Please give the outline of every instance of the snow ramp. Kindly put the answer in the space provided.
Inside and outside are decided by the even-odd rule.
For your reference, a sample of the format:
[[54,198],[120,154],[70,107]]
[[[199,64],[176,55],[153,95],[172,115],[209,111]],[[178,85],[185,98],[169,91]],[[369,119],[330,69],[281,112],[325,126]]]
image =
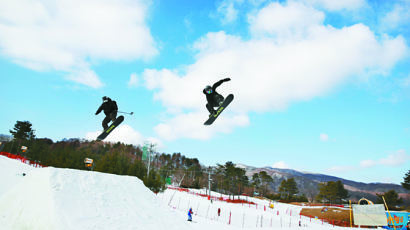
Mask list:
[[[0,175],[0,184],[7,182],[7,191],[0,192],[0,225],[2,230],[13,230],[28,229],[33,230],[64,229],[111,229],[141,229],[148,230],[161,229],[174,230],[192,229],[192,225],[186,221],[185,217],[170,210],[167,206],[160,203],[155,194],[150,191],[138,178],[129,176],[121,176],[110,174],[69,169],[60,169],[51,167],[26,170],[27,174],[24,178],[12,164],[7,164],[9,173]],[[5,159],[0,157],[0,164],[4,164]],[[2,173],[6,168],[0,170]],[[11,181],[15,181],[14,185]]]

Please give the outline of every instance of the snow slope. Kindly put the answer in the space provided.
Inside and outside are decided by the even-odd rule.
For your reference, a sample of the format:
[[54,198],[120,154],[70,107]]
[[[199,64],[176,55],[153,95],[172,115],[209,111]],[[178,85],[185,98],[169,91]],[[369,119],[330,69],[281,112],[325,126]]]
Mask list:
[[0,175],[1,179],[0,188],[0,197],[7,191],[16,184],[25,178],[21,175],[24,173],[28,173],[35,168],[30,166],[26,164],[24,164],[16,160],[10,159],[4,156],[0,156]]
[[[189,224],[181,216],[171,211],[165,206],[158,202],[156,195],[146,188],[140,180],[135,177],[114,175],[102,173],[68,169],[46,168],[31,168],[19,162],[1,157],[0,162],[0,182],[2,189],[0,196],[0,223],[1,229],[111,229],[163,229],[165,224],[168,229],[189,229]],[[28,174],[24,177],[18,174],[24,171]]]
[[[215,222],[238,229],[253,229],[257,228],[278,229],[284,228],[289,229],[300,229],[300,227],[307,229],[349,229],[330,225],[321,221],[305,217],[299,215],[302,207],[293,205],[275,202],[273,203],[273,209],[269,207],[271,203],[267,200],[263,200],[250,197],[241,197],[241,199],[248,199],[258,205],[240,204],[235,204],[217,200],[211,202],[205,197],[198,196],[192,193],[198,193],[205,194],[206,190],[198,190],[190,189],[190,193],[168,189],[163,193],[158,195],[162,201],[173,209],[183,213],[192,207],[194,214],[193,219],[199,222]],[[214,192],[210,194],[215,197],[224,197],[228,198],[228,196]],[[222,210],[218,217],[218,209]]]
[[[275,210],[266,211],[241,205],[215,201],[211,203],[206,198],[172,190],[156,195],[143,185],[142,181],[135,177],[69,169],[47,168],[34,168],[17,161],[0,156],[0,230],[45,230],[49,229],[76,230],[89,229],[108,230],[119,229],[123,230],[132,229],[154,230],[158,229],[177,230],[207,230],[238,229],[274,228],[300,229],[297,224],[299,220],[298,211],[300,207],[281,204],[275,204]],[[312,222],[305,226],[309,229],[321,229],[338,228],[331,226]],[[186,222],[188,207],[192,207],[194,211],[194,222]],[[221,217],[216,216],[218,207],[222,208]],[[261,208],[264,201],[259,200]],[[229,224],[229,212],[231,216],[231,223]],[[28,175],[22,176],[23,172]],[[291,209],[293,214],[289,215]],[[279,211],[280,215],[274,213]]]

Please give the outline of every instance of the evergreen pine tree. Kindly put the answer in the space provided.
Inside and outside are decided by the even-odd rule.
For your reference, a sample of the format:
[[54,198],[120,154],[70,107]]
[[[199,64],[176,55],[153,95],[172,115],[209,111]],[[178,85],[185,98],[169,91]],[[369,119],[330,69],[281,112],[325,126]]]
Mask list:
[[11,129],[10,132],[13,135],[14,139],[21,140],[27,140],[34,139],[35,137],[34,131],[32,128],[32,124],[28,121],[17,121],[12,131]]
[[252,185],[254,189],[253,190],[254,195],[256,190],[257,191],[258,191],[260,187],[261,182],[260,179],[259,173],[254,173],[252,176]]
[[398,194],[395,190],[390,190],[382,194],[376,194],[378,197],[376,203],[383,204],[384,204],[384,202],[382,197],[384,197],[384,198],[389,209],[396,208],[394,207],[402,203],[403,203],[403,199],[398,197],[400,196]]
[[404,179],[403,177],[404,181],[400,184],[402,184],[402,187],[408,190],[410,190],[410,169],[405,175]]
[[280,193],[282,198],[288,200],[292,199],[292,196],[298,193],[298,190],[296,182],[293,177],[282,181],[280,185],[279,190]]
[[264,197],[268,192],[269,186],[272,182],[273,184],[273,178],[269,175],[268,175],[266,171],[261,171],[259,174],[262,186],[262,193]]
[[293,195],[295,195],[299,192],[297,187],[296,180],[295,182],[294,178],[289,178],[287,181],[288,197],[288,199],[291,199]]

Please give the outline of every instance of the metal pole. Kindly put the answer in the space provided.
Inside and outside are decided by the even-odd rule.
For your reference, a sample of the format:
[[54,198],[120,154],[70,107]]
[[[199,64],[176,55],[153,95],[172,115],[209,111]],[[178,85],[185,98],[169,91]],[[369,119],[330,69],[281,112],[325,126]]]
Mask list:
[[385,200],[384,197],[385,196],[382,196],[384,203],[389,214],[389,218],[393,226],[394,230],[396,230],[393,218],[392,218],[389,210]]
[[211,180],[210,177],[211,173],[209,172],[211,171],[209,166],[208,177],[208,185],[209,197],[211,197],[211,193],[210,186],[211,182],[209,181]]
[[349,206],[350,220],[350,227],[352,227],[352,211],[351,204],[351,200],[349,200]]
[[150,162],[151,148],[147,151],[148,153],[148,165],[147,178],[149,177],[150,166]]
[[148,151],[148,169],[147,176],[149,176],[150,166],[151,156],[150,158],[152,151],[153,153],[153,150],[156,145],[151,143]]

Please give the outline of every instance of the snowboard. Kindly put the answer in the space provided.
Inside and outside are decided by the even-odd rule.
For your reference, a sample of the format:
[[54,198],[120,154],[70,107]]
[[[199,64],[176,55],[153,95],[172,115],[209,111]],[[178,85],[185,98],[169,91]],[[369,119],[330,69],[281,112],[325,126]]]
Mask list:
[[124,118],[124,116],[120,116],[118,117],[117,117],[115,121],[105,130],[97,137],[97,141],[98,140],[102,141],[103,140],[118,126],[123,122]]
[[211,125],[218,117],[227,106],[231,103],[234,98],[233,94],[229,94],[225,99],[220,107],[217,109],[215,114],[211,115],[208,120],[203,124],[205,125]]

